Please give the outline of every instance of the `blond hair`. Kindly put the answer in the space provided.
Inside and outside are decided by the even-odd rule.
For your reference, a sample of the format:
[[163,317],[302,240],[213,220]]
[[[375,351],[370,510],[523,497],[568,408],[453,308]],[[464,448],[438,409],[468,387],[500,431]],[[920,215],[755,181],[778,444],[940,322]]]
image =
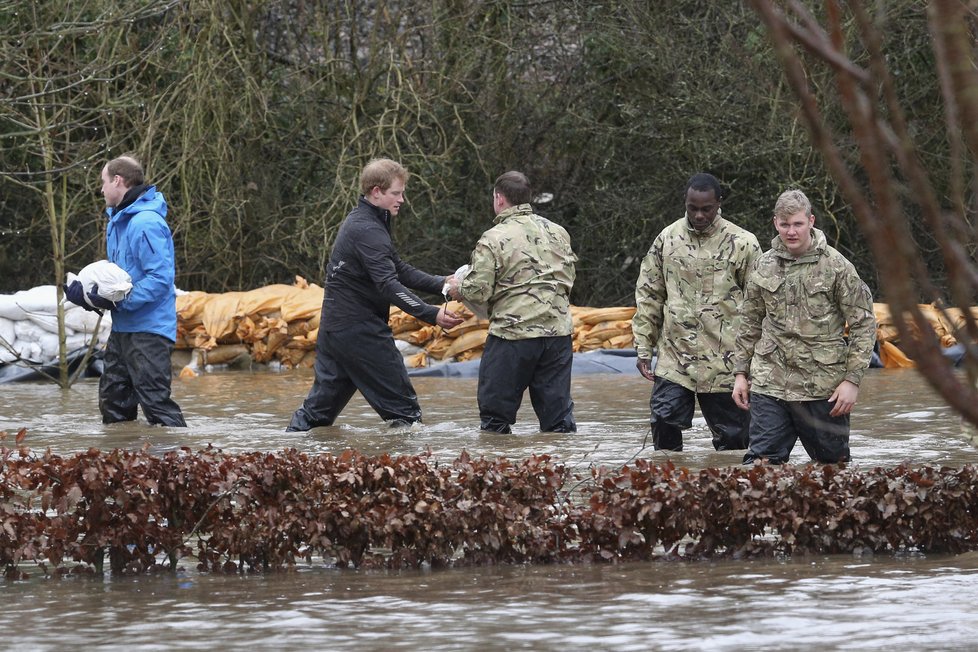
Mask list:
[[806,217],[811,216],[811,204],[808,198],[802,191],[796,189],[792,189],[784,192],[780,195],[775,204],[774,213],[774,218],[787,218],[800,212],[804,211]]

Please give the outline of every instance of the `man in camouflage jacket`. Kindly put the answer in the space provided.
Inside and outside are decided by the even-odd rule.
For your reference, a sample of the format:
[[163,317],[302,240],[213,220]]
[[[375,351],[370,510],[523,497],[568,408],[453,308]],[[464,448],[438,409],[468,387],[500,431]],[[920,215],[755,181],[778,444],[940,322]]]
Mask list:
[[570,388],[572,361],[572,326],[569,297],[575,277],[576,256],[571,247],[570,237],[564,228],[532,212],[530,202],[532,194],[528,179],[520,172],[511,171],[500,176],[494,184],[493,199],[496,225],[483,234],[471,255],[469,272],[459,284],[449,278],[453,298],[488,305],[490,326],[479,370],[478,402],[482,430],[509,433],[527,387],[542,432],[576,432]]
[[[652,441],[655,449],[682,450],[682,431],[691,427],[696,399],[712,433],[715,450],[746,449],[749,415],[738,409],[730,395],[733,385],[733,352],[739,312],[749,267],[761,251],[756,236],[722,218],[720,207],[724,192],[715,176],[700,173],[690,178],[685,192],[686,216],[665,228],[654,241],[642,264],[636,288],[636,311],[632,323],[638,357],[637,366],[644,377],[655,382],[650,401]],[[657,359],[653,370],[652,357],[657,348]]]
[[[815,227],[810,202],[800,190],[788,190],[779,197],[774,210],[774,223],[779,235],[772,240],[772,248],[758,259],[749,277],[742,322],[736,348],[734,400],[751,415],[750,444],[744,463],[760,460],[775,463],[787,462],[794,444],[799,438],[811,458],[824,464],[849,461],[849,418],[858,396],[859,384],[869,364],[875,341],[876,325],[870,291],[849,261],[826,242],[824,234]],[[847,322],[849,330],[848,342],[844,336]]]

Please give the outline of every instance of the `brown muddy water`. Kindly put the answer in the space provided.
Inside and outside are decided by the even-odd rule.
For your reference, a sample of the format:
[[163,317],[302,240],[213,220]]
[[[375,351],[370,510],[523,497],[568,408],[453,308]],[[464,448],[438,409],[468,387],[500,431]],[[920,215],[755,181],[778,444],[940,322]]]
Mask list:
[[[198,574],[189,559],[175,575],[49,580],[36,573],[27,582],[0,582],[2,609],[1,650],[181,650],[210,649],[295,650],[409,649],[414,650],[872,650],[892,648],[915,650],[978,649],[978,552],[963,555],[829,556],[722,562],[661,562],[607,566],[533,566],[391,572],[342,570],[313,566],[290,573],[244,576]],[[97,380],[87,380],[64,392],[43,382],[0,385],[0,430],[28,429],[26,445],[59,453],[149,445],[155,451],[212,445],[229,452],[294,448],[315,453],[355,448],[365,453],[417,454],[430,448],[436,459],[453,460],[463,449],[474,455],[520,459],[532,453],[548,453],[571,466],[620,465],[636,456],[666,461],[646,442],[649,384],[635,374],[574,377],[578,434],[540,434],[527,403],[512,436],[479,433],[474,379],[414,378],[425,416],[424,427],[388,430],[358,396],[334,426],[305,433],[284,433],[284,427],[311,385],[311,371],[214,372],[189,380],[174,379],[174,395],[183,408],[189,429],[166,429],[141,423],[101,425],[97,412]],[[900,464],[955,466],[978,463],[978,451],[962,437],[960,422],[912,370],[869,370],[852,420],[852,463],[867,468]],[[739,464],[738,452],[713,452],[705,422],[698,414],[683,451],[669,456],[677,465],[698,468]],[[798,445],[791,461],[804,463],[804,450]]]

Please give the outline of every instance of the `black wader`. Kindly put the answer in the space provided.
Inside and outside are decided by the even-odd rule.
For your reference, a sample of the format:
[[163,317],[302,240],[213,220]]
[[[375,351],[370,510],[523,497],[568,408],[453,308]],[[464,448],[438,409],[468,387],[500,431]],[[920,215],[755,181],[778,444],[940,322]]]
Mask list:
[[651,426],[654,449],[680,451],[684,448],[682,431],[691,427],[696,400],[712,434],[712,442],[715,450],[740,450],[748,448],[750,413],[739,408],[733,400],[731,392],[717,393],[696,393],[676,383],[657,377],[650,400]]
[[128,333],[112,331],[109,336],[104,356],[104,370],[99,383],[99,408],[105,424],[137,419],[137,406],[141,406],[148,423],[177,427],[187,427],[179,405],[171,398],[171,354],[175,344],[168,339],[155,333]]
[[421,421],[421,409],[414,389],[409,379],[402,355],[396,348],[389,325],[375,320],[365,320],[359,324],[339,330],[325,331],[321,329],[318,335],[315,363],[315,381],[304,403],[293,415],[287,431],[305,431],[314,427],[331,425],[358,389],[371,407],[386,421],[393,425],[406,425]]
[[744,464],[750,464],[757,459],[763,459],[772,464],[786,463],[796,440],[800,439],[810,458],[821,463],[836,463],[850,461],[849,443],[850,415],[832,417],[828,415],[834,406],[826,400],[796,401],[787,401],[752,392],[750,399],[751,426],[749,451],[744,458]]
[[544,432],[576,432],[570,388],[573,356],[571,336],[543,337],[519,340],[507,340],[489,334],[486,341],[479,371],[478,400],[482,430],[510,434],[525,390],[529,388],[531,403],[539,421],[540,430]]

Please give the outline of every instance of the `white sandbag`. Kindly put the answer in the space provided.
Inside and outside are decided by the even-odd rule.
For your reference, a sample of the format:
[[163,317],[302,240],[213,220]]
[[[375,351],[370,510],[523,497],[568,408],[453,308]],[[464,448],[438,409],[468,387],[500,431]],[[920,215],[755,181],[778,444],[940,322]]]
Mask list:
[[8,318],[0,317],[0,339],[1,339],[9,344],[13,343],[16,337],[15,333],[14,322]]
[[18,321],[26,318],[26,312],[16,303],[15,295],[11,294],[4,294],[0,296],[0,317],[12,321]]
[[[477,304],[464,299],[462,301],[463,305],[471,311],[476,318],[480,319],[488,319],[488,307],[484,304]],[[471,269],[469,264],[465,264],[456,270],[454,277],[459,284],[462,282]],[[448,282],[443,288],[443,294],[448,296]]]
[[86,334],[78,333],[66,339],[66,351],[70,352],[79,349],[87,347],[91,336]]
[[407,341],[394,339],[396,347],[401,354],[401,355],[405,357],[416,354],[422,350],[422,348]]
[[38,342],[41,335],[46,331],[28,318],[23,320],[14,322],[15,339],[20,342],[29,343],[34,343]]
[[131,276],[117,265],[107,260],[101,260],[91,263],[80,270],[77,276],[71,273],[67,274],[67,284],[69,285],[75,280],[81,281],[84,292],[85,300],[91,305],[88,295],[94,285],[98,284],[98,295],[108,300],[115,302],[124,300],[132,288]]
[[36,362],[42,362],[41,348],[38,342],[34,341],[16,341],[14,347],[21,359]]
[[[28,313],[26,320],[32,322],[48,333],[58,334],[58,323],[56,314]],[[74,334],[72,330],[66,329],[66,335]]]
[[[65,323],[66,327],[77,333],[94,333],[99,317],[98,313],[89,311],[70,303],[65,303]],[[110,327],[110,317],[107,310],[102,319],[101,328],[105,329]]]
[[0,346],[0,364],[8,363],[17,360],[17,353],[1,345]]
[[52,315],[57,313],[57,288],[53,285],[43,285],[27,290],[17,292],[13,295],[15,304],[19,307],[28,315]]
[[53,333],[45,333],[40,336],[38,342],[40,349],[42,362],[48,362],[57,358],[59,351],[59,339],[57,335]]

